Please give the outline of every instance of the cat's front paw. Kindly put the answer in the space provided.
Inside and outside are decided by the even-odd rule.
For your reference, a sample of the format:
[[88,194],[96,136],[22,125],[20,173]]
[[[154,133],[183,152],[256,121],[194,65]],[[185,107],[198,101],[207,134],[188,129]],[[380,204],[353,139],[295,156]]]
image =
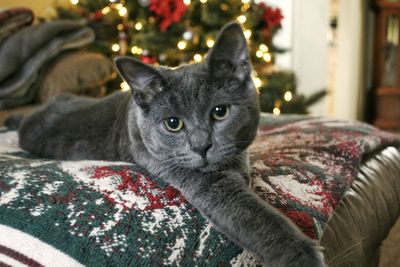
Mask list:
[[294,265],[286,265],[289,266],[296,266],[303,267],[301,266],[308,267],[325,267],[328,265],[326,265],[324,260],[324,256],[322,252],[322,247],[314,245],[309,246],[309,244],[307,244],[300,252],[297,261]]
[[322,251],[322,247],[317,246],[314,242],[309,240],[298,242],[294,242],[285,247],[284,251],[275,251],[275,257],[263,260],[263,266],[270,267],[325,267],[327,266],[324,261],[324,257]]

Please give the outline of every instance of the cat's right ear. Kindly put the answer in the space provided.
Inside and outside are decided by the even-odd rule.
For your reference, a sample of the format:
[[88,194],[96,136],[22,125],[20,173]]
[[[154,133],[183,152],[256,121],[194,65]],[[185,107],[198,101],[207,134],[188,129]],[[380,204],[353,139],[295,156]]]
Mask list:
[[163,80],[162,76],[157,69],[138,60],[134,58],[126,56],[120,56],[113,59],[117,70],[120,75],[128,84],[130,86],[133,98],[136,104],[143,108],[147,107],[150,103],[156,94],[162,91],[163,87]]

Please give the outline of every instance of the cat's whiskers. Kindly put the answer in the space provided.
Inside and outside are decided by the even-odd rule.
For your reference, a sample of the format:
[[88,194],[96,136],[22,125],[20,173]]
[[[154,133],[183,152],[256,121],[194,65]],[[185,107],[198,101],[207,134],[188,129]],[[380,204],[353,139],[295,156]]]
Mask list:
[[168,158],[162,161],[161,160],[161,164],[166,164],[171,163],[176,161],[176,157],[171,157],[173,158]]
[[184,153],[173,156],[175,157],[168,158],[162,161],[161,160],[161,164],[166,165],[179,163],[186,162],[190,160],[187,156],[186,158],[186,154],[182,154]]
[[172,165],[164,165],[167,167],[158,171],[157,176],[152,178],[152,181],[157,182],[164,179],[161,177],[164,177],[166,175],[171,176],[171,171],[172,173],[181,166],[178,165],[176,164]]

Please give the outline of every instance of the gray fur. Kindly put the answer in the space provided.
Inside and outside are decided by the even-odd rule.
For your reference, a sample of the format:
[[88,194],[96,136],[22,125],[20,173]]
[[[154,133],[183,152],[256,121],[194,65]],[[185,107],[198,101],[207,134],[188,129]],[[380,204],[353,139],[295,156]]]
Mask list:
[[[46,157],[61,159],[92,159],[132,161],[144,168],[154,177],[160,177],[178,189],[216,228],[242,247],[254,252],[266,266],[324,266],[322,256],[315,243],[306,237],[291,223],[265,202],[259,199],[248,187],[247,155],[246,150],[256,135],[259,116],[257,91],[250,78],[250,69],[246,41],[239,25],[232,22],[223,28],[214,47],[210,52],[204,63],[187,65],[174,69],[152,67],[128,57],[116,58],[116,65],[121,75],[132,88],[131,93],[117,93],[100,100],[67,96],[60,96],[43,108],[23,121],[19,133],[21,147],[33,153]],[[185,128],[177,133],[166,131],[162,121],[170,117],[179,117],[185,122]],[[210,118],[210,109],[221,104],[230,105],[230,113],[226,119],[217,122]]]

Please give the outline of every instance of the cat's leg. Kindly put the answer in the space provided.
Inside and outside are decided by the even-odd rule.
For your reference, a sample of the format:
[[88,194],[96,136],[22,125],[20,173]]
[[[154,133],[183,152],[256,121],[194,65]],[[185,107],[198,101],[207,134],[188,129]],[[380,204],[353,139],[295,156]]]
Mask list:
[[222,233],[242,247],[249,250],[259,257],[263,265],[277,267],[299,266],[303,267],[324,266],[323,257],[316,243],[308,238],[274,208],[261,199],[247,187],[241,174],[233,171],[227,171],[212,174],[196,173],[183,175],[180,182],[174,181],[174,186],[178,188],[188,200],[192,204]]
[[67,113],[80,107],[87,105],[93,100],[86,98],[82,98],[69,94],[62,94],[55,97],[33,113],[22,120],[18,133],[20,145],[23,149],[34,154],[49,157],[53,157],[53,149],[55,149],[57,145],[57,141],[62,133],[55,135],[54,132],[57,125]]

